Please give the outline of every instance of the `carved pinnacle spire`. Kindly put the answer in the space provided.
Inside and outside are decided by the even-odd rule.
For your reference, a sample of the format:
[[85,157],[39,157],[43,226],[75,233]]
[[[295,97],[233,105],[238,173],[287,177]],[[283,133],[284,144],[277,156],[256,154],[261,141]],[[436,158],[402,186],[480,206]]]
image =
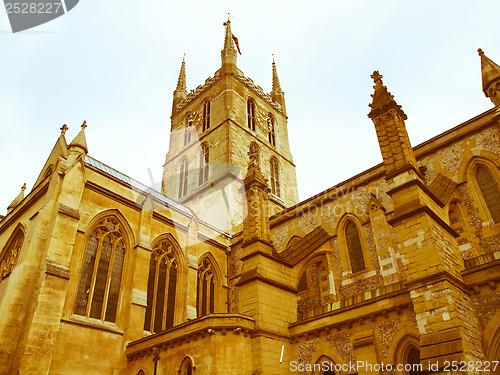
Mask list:
[[21,188],[21,192],[18,195],[12,202],[8,207],[7,210],[9,212],[19,205],[24,198],[24,192],[26,189],[26,184],[25,182]]
[[230,16],[228,12],[228,20],[222,24],[225,26],[225,35],[224,46],[224,50],[228,49],[236,51],[235,50],[231,28],[230,24],[231,22],[229,18]]
[[481,70],[483,91],[488,98],[496,105],[500,105],[500,93],[495,83],[500,82],[500,66],[487,57],[484,53],[480,47],[478,50],[478,52],[481,59]]
[[231,22],[228,14],[228,20],[222,24],[225,26],[225,32],[224,47],[221,53],[222,66],[223,70],[227,73],[236,74],[238,73],[236,65],[237,65],[237,53],[234,42],[238,43],[237,42],[232,33],[231,28]]
[[394,99],[393,95],[388,91],[386,86],[383,85],[382,78],[378,71],[374,71],[371,77],[374,81],[375,85],[372,87],[375,89],[374,94],[370,95],[373,99],[372,103],[368,106],[372,108],[368,116],[373,119],[378,116],[392,108],[394,108],[405,121],[407,118],[400,105],[398,105]]
[[278,76],[275,62],[274,58],[274,54],[273,53],[272,72],[272,92],[282,92]]
[[185,54],[184,54],[178,79],[177,88],[176,86],[176,91],[179,91],[186,92],[186,79],[185,60]]
[[85,134],[85,129],[87,126],[86,121],[84,121],[81,126],[82,129],[69,145],[70,148],[74,147],[78,147],[85,151],[86,155],[88,153],[88,149]]

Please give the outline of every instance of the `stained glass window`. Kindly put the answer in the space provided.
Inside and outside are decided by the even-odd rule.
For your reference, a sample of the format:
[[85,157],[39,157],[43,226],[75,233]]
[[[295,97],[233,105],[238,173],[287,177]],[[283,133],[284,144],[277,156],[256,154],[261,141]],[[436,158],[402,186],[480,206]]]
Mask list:
[[10,274],[17,264],[18,259],[24,239],[24,235],[21,229],[17,229],[14,234],[11,241],[9,241],[3,252],[2,250],[3,256],[0,252],[0,280],[4,279]]
[[80,315],[111,322],[115,322],[117,313],[123,265],[125,253],[125,243],[120,225],[113,218],[107,218],[98,223],[97,227],[93,230],[88,238],[82,265],[82,269],[75,302],[74,313]]
[[214,313],[215,309],[215,282],[212,267],[212,265],[208,259],[204,259],[201,263],[199,267],[198,274],[198,284],[197,291],[198,289],[197,302],[197,309],[199,317],[206,315],[210,313]]
[[476,179],[480,189],[482,195],[492,218],[495,223],[500,223],[500,193],[497,184],[489,170],[481,165],[476,168]]
[[357,227],[355,223],[349,220],[345,228],[345,235],[352,272],[355,273],[365,269],[365,265],[361,243],[359,233]]
[[172,245],[168,240],[164,240],[154,247],[150,262],[148,281],[147,302],[144,330],[156,333],[171,328],[174,324],[176,288],[177,284],[177,264],[172,251],[173,249]]

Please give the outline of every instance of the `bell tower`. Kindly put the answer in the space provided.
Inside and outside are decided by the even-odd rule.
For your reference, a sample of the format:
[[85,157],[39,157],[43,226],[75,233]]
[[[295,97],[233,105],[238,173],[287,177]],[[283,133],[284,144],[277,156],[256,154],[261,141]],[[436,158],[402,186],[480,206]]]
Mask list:
[[224,44],[221,53],[221,68],[194,90],[186,91],[186,65],[183,59],[176,89],[173,96],[170,142],[163,171],[162,192],[191,208],[199,218],[217,227],[232,233],[240,231],[244,217],[243,206],[245,195],[243,180],[252,156],[258,164],[271,189],[269,196],[270,216],[298,202],[298,195],[295,168],[289,146],[285,100],[279,81],[275,62],[272,63],[272,91],[268,95],[237,67],[238,49],[229,18],[224,24]]

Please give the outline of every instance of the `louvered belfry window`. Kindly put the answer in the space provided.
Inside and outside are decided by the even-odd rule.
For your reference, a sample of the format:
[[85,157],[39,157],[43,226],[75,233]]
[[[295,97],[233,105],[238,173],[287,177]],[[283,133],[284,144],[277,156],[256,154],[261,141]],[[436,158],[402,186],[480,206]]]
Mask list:
[[247,104],[247,122],[248,128],[252,130],[253,131],[255,131],[256,127],[256,112],[255,103],[252,99],[248,99]]
[[278,197],[280,197],[280,174],[278,161],[274,158],[272,158],[270,162],[271,187],[271,193]]
[[148,280],[147,303],[146,313],[145,317],[144,330],[156,333],[173,327],[174,324],[176,288],[177,284],[178,266],[174,256],[172,244],[167,239],[156,245],[150,259],[149,275]]
[[359,233],[356,224],[350,220],[349,220],[345,228],[345,235],[351,267],[351,271],[354,273],[361,271],[365,269],[365,264],[363,256],[363,252],[360,239]]
[[200,158],[199,179],[199,185],[202,185],[208,181],[209,175],[209,148],[207,144],[203,144],[200,151]]
[[210,127],[210,116],[211,104],[209,100],[208,100],[204,103],[203,108],[203,118],[202,123],[203,123],[202,127],[202,131],[208,130]]
[[489,170],[486,167],[479,165],[476,170],[476,180],[480,189],[482,195],[492,218],[495,223],[500,223],[500,192],[497,184]]
[[184,197],[187,193],[188,181],[188,163],[189,163],[187,159],[183,159],[181,163],[179,177],[179,198],[180,198]]
[[269,142],[271,145],[276,146],[275,124],[275,122],[272,116],[270,115],[269,114],[267,119],[268,131],[268,136]]
[[119,223],[114,218],[106,218],[98,223],[91,233],[87,241],[77,293],[74,311],[75,314],[110,322],[115,322],[117,313],[122,272],[126,246],[122,230]]
[[210,313],[214,313],[215,306],[215,284],[213,272],[211,263],[206,259],[199,265],[198,275],[197,298],[197,305],[198,317],[204,316]]

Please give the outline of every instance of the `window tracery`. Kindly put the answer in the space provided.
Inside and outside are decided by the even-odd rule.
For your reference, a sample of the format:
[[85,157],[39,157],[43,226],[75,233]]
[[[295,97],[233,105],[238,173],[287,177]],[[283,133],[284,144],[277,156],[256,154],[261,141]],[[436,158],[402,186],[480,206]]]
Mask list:
[[173,327],[174,323],[175,308],[176,302],[175,298],[176,294],[178,271],[178,266],[173,251],[173,246],[169,240],[163,240],[155,246],[151,255],[150,261],[148,281],[147,302],[144,330],[156,333]]
[[3,252],[4,254],[0,261],[0,280],[6,278],[12,271],[16,267],[21,249],[24,241],[24,234],[21,229],[17,229],[16,233],[15,233],[13,238],[7,245]]
[[215,282],[214,275],[211,262],[208,259],[204,259],[199,266],[198,272],[197,295],[197,305],[198,317],[204,316],[211,313],[214,313],[215,309]]
[[113,218],[105,218],[99,222],[91,232],[87,240],[74,310],[75,314],[110,322],[115,322],[117,312],[123,265],[126,248],[123,230],[117,220]]

